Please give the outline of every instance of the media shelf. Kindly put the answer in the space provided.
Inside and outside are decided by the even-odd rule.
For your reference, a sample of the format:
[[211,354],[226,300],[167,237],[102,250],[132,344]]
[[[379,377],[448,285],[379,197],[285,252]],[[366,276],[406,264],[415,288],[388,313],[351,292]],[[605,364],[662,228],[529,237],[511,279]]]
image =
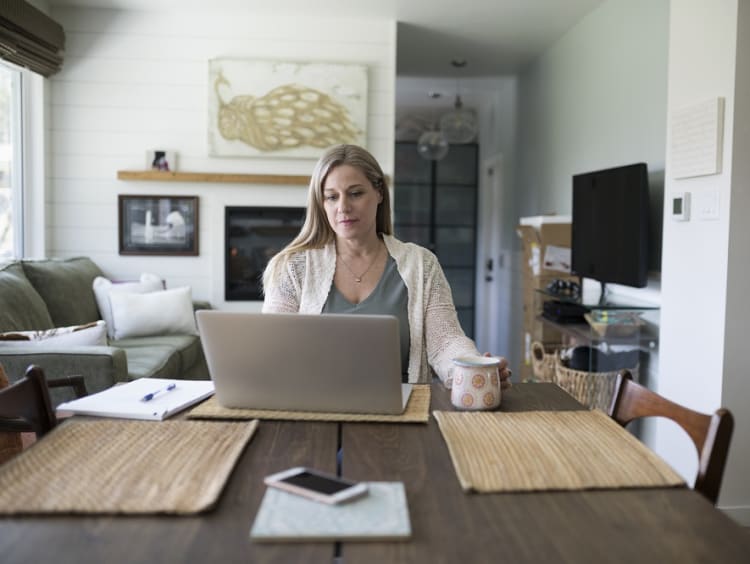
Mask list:
[[559,323],[541,316],[537,317],[541,322],[550,326],[556,329],[562,334],[572,338],[577,342],[584,344],[590,344],[593,346],[604,343],[608,346],[621,345],[630,346],[647,351],[654,350],[658,345],[658,331],[655,326],[648,323],[631,335],[623,336],[599,335],[586,323]]
[[592,346],[597,346],[603,344],[607,347],[614,346],[623,346],[637,348],[645,352],[654,351],[658,345],[658,327],[653,318],[658,318],[659,306],[649,302],[615,296],[608,296],[605,300],[587,301],[549,292],[545,289],[536,290],[538,298],[544,301],[557,301],[567,304],[582,306],[592,315],[605,316],[609,313],[614,316],[631,313],[637,315],[644,314],[643,324],[633,329],[632,333],[624,335],[616,331],[603,335],[599,334],[590,324],[584,321],[578,322],[560,322],[541,315],[537,319],[546,325],[555,329],[569,341],[576,344],[588,344]]

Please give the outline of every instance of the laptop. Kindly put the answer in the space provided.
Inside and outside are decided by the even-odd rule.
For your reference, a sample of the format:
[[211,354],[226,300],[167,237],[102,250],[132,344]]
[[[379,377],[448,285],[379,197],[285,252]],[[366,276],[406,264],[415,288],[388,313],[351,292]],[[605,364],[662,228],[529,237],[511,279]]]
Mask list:
[[320,314],[272,314],[199,310],[196,314],[202,344],[218,403],[224,407],[257,409],[380,414],[402,414],[411,391],[411,384],[402,384],[398,319],[394,316],[380,315]]

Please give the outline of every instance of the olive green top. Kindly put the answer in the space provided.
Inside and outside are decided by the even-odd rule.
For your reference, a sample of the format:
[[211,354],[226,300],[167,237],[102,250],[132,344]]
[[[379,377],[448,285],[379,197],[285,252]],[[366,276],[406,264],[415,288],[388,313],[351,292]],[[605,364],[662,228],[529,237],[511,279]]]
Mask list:
[[389,254],[384,271],[376,287],[368,297],[358,304],[353,304],[346,299],[333,284],[321,313],[394,315],[398,320],[399,326],[402,376],[403,381],[407,382],[409,357],[410,337],[409,325],[407,312],[408,294],[406,286],[397,269],[395,261]]

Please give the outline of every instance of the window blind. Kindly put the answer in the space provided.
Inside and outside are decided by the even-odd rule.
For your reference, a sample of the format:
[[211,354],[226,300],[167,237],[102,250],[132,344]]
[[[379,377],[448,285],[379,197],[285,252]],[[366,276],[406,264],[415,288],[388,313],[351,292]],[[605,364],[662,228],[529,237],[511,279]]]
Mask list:
[[47,77],[53,75],[62,68],[65,39],[64,30],[60,24],[24,0],[0,0],[0,58]]

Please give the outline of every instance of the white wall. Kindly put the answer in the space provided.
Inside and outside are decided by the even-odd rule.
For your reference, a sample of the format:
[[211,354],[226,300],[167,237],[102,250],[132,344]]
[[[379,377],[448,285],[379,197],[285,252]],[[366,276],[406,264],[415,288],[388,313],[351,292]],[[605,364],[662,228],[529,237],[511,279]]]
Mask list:
[[520,215],[551,213],[569,214],[571,210],[571,176],[576,173],[643,161],[647,162],[651,174],[663,171],[664,165],[668,0],[609,0],[590,13],[521,74],[520,94],[518,195]]
[[[249,11],[216,11],[208,4],[205,11],[178,11],[160,12],[61,7],[51,15],[65,27],[67,39],[64,69],[51,80],[51,185],[48,194],[46,228],[49,235],[48,256],[90,255],[108,274],[118,278],[134,278],[144,271],[161,274],[169,286],[192,285],[194,298],[210,300],[217,307],[258,307],[258,304],[225,303],[223,299],[223,214],[225,205],[304,205],[306,187],[186,183],[130,182],[116,180],[116,171],[145,169],[145,150],[159,148],[177,150],[179,171],[287,174],[310,174],[315,159],[208,158],[207,139],[208,59],[225,57],[302,62],[364,63],[369,69],[367,144],[389,175],[393,169],[396,22],[333,18],[299,18],[258,16]],[[117,194],[196,195],[200,197],[200,257],[122,257],[118,255]]]
[[[746,34],[750,31],[750,8],[745,1],[723,0],[708,3],[700,0],[683,0],[672,3],[670,18],[669,83],[668,117],[685,106],[720,96],[725,98],[722,173],[680,180],[671,178],[672,164],[669,149],[671,138],[668,128],[665,195],[688,190],[694,203],[709,193],[717,194],[720,202],[718,220],[701,220],[695,204],[690,222],[678,223],[665,219],[662,282],[662,329],[659,392],[679,402],[704,412],[711,412],[722,404],[734,412],[736,425],[719,504],[741,522],[750,526],[750,485],[747,479],[750,462],[750,414],[747,407],[750,396],[750,381],[747,377],[747,323],[750,313],[746,296],[750,253],[747,243],[750,233],[745,214],[750,208],[748,189],[750,170],[748,165],[750,105],[748,64],[750,48]],[[680,471],[693,474],[697,464],[688,444],[673,426],[665,426],[657,431],[657,451]]]

